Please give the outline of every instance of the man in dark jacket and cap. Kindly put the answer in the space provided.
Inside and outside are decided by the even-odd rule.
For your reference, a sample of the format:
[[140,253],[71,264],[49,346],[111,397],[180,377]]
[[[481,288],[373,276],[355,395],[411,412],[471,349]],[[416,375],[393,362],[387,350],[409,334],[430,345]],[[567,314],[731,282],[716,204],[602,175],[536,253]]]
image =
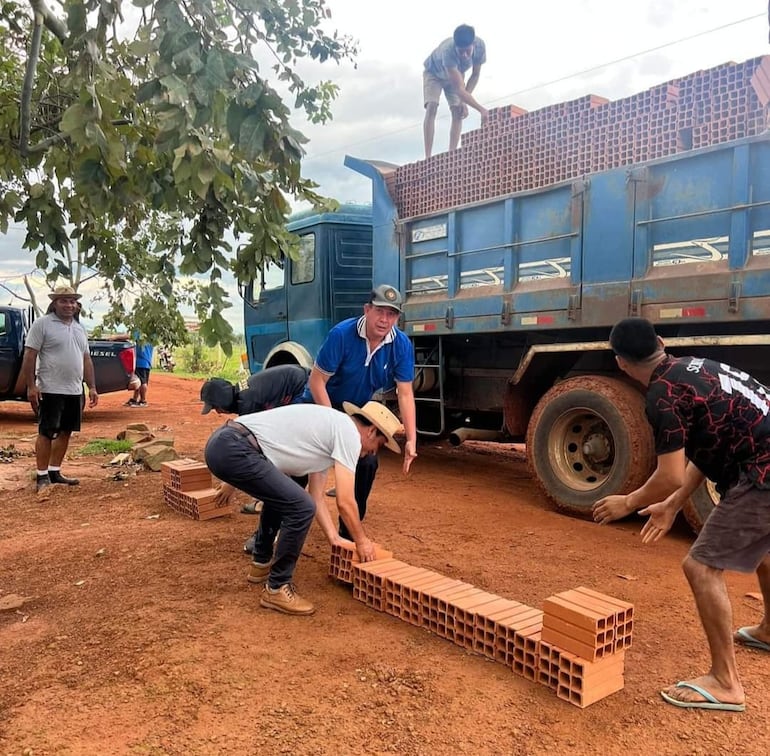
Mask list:
[[282,365],[268,368],[250,376],[248,380],[248,388],[241,390],[235,385],[224,379],[214,378],[207,380],[201,388],[200,398],[205,403],[201,414],[207,414],[213,410],[220,414],[228,414],[233,413],[239,415],[249,414],[293,403],[295,399],[303,393],[310,371],[298,365]]

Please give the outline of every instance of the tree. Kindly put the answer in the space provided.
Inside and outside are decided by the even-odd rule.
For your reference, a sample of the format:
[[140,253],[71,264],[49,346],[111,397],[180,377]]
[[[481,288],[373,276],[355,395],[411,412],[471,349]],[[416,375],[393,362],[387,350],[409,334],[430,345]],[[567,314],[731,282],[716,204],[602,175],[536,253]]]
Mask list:
[[[291,198],[321,206],[325,201],[301,174],[304,136],[290,125],[290,110],[275,88],[282,87],[312,122],[327,122],[337,89],[330,80],[308,85],[298,73],[299,63],[352,60],[357,50],[350,38],[323,31],[330,15],[323,0],[63,0],[55,12],[42,0],[5,0],[0,21],[0,230],[6,232],[11,219],[26,226],[25,246],[51,281],[64,277],[77,287],[84,273],[105,277],[111,306],[108,323],[123,317],[123,296],[138,287],[144,298],[123,323],[151,338],[181,339],[180,303],[193,302],[207,343],[229,344],[233,332],[220,312],[230,304],[220,278],[229,269],[241,281],[253,279],[265,261],[295,254],[296,240],[284,230]],[[193,291],[180,291],[178,274],[206,276],[206,283]]]

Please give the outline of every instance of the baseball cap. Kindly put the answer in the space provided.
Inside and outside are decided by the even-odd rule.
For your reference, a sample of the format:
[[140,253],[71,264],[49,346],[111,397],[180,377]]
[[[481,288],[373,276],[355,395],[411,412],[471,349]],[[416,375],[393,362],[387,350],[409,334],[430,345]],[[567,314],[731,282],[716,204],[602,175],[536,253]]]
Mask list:
[[380,285],[373,289],[370,296],[370,304],[377,306],[388,307],[402,313],[402,298],[400,292],[395,288],[389,285]]
[[206,414],[216,409],[227,410],[233,405],[235,393],[235,387],[229,382],[224,379],[218,378],[213,378],[204,382],[200,392],[200,397],[204,404],[201,414]]

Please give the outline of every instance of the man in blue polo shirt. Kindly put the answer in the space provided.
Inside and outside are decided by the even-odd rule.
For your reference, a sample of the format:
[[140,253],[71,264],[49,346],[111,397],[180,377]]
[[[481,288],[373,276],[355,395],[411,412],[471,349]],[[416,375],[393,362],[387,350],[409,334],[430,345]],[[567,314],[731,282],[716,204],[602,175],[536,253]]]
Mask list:
[[[416,414],[412,382],[414,378],[414,351],[408,337],[396,327],[402,306],[402,297],[398,290],[388,285],[380,285],[374,289],[361,317],[348,319],[334,326],[327,336],[317,356],[302,400],[342,410],[343,401],[361,406],[374,398],[376,394],[396,388],[400,416],[406,435],[403,470],[406,475],[416,455]],[[376,455],[369,455],[360,459],[356,470],[355,493],[360,519],[364,519],[369,495],[377,472],[378,462]],[[344,524],[340,520],[340,535],[345,538],[351,537]]]

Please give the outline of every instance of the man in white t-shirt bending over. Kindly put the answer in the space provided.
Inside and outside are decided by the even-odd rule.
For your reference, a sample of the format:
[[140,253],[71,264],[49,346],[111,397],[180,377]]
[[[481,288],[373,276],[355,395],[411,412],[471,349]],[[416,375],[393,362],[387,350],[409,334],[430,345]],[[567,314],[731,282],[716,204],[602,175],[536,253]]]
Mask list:
[[[332,545],[347,543],[339,535],[323,497],[327,471],[334,466],[338,511],[354,541],[359,558],[364,562],[375,559],[374,545],[367,536],[359,517],[354,492],[355,470],[360,457],[376,453],[383,445],[400,455],[400,448],[393,436],[403,430],[400,421],[382,404],[370,400],[361,408],[347,402],[342,405],[346,415],[328,406],[297,404],[240,416],[214,431],[205,448],[205,461],[211,472],[223,482],[216,505],[225,505],[236,488],[264,502],[251,565],[250,582],[265,582],[260,601],[261,606],[292,614],[313,614],[315,606],[298,594],[291,579],[314,516]],[[308,492],[291,478],[309,475]],[[279,534],[274,548],[272,538],[278,529]]]

